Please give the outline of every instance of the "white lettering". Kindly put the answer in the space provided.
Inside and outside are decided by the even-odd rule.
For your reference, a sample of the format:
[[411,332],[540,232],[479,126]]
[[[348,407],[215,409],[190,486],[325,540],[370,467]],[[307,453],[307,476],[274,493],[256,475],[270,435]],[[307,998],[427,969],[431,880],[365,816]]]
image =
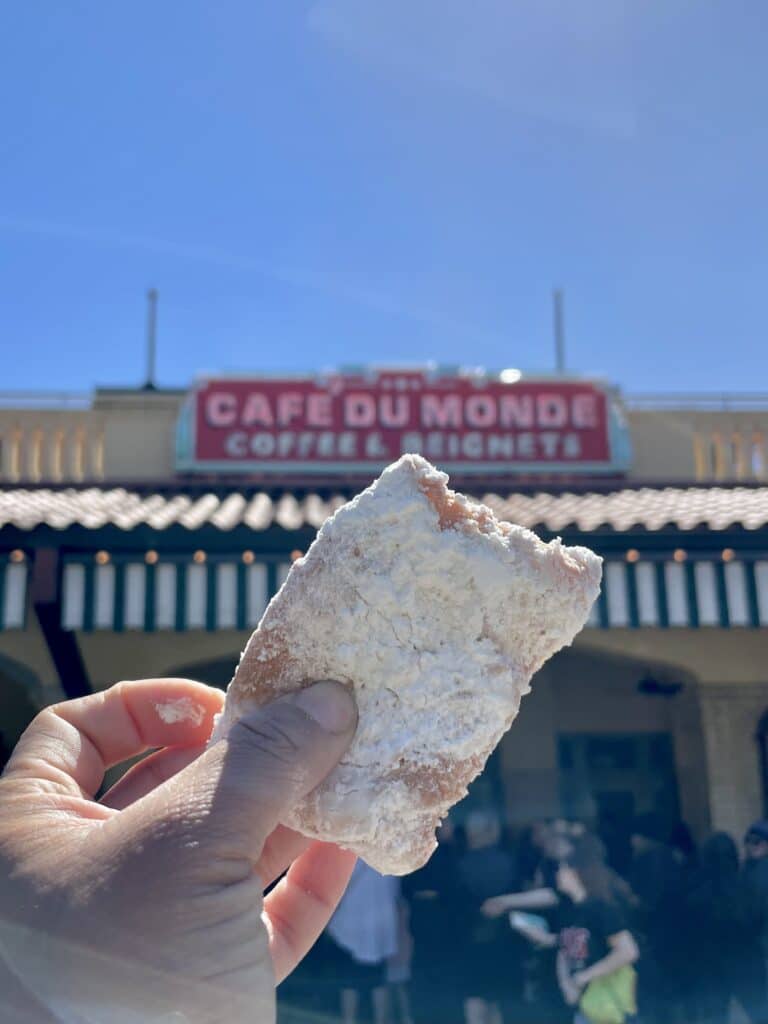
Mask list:
[[258,432],[251,437],[250,444],[250,449],[252,454],[258,456],[273,456],[275,448],[275,438],[273,434],[265,432]]
[[317,445],[317,453],[318,457],[332,457],[335,453],[335,435],[329,431],[325,431],[318,434]]
[[373,396],[363,393],[350,393],[344,397],[344,422],[346,427],[364,428],[374,426],[376,418],[376,408]]
[[496,434],[489,434],[487,440],[487,454],[489,458],[506,458],[510,459],[514,457],[514,439],[512,435],[506,434],[502,435]]
[[588,429],[598,426],[598,420],[596,396],[592,394],[582,394],[574,396],[572,403],[572,422],[574,428],[581,429]]
[[247,436],[242,430],[228,435],[224,443],[224,448],[227,454],[233,458],[245,458],[247,455]]
[[529,395],[502,395],[499,401],[499,420],[500,426],[505,427],[531,428],[534,424],[534,412],[533,397]]
[[280,431],[277,436],[277,451],[279,456],[286,456],[294,451],[295,446],[296,436],[295,432],[285,431]]
[[407,432],[402,436],[401,445],[401,454],[412,453],[419,453],[422,449],[422,435],[417,432]]
[[496,403],[489,395],[475,395],[468,398],[466,402],[465,414],[467,425],[476,428],[487,428],[496,424]]
[[242,415],[242,426],[261,426],[270,427],[274,426],[274,419],[269,401],[263,393],[256,392],[248,395],[244,407]]
[[520,433],[517,437],[517,453],[520,458],[531,459],[535,458],[535,436],[531,433]]
[[544,458],[556,458],[560,440],[560,435],[556,432],[551,432],[545,431],[540,434],[540,440]]
[[462,420],[461,399],[459,395],[450,395],[444,396],[427,394],[422,396],[421,403],[421,423],[423,427],[454,428],[461,428]]
[[300,433],[298,436],[297,447],[297,455],[302,458],[308,456],[314,449],[315,445],[316,435],[312,432],[305,431]]
[[296,419],[301,418],[303,410],[303,395],[298,392],[286,392],[278,395],[277,402],[277,418],[278,426],[289,426]]
[[213,392],[206,397],[205,406],[205,419],[208,425],[215,427],[226,427],[235,425],[237,413],[237,400],[233,394],[225,392]]
[[329,427],[333,425],[332,420],[332,413],[331,396],[324,393],[312,393],[307,398],[306,421],[308,427]]
[[340,434],[338,438],[338,453],[340,457],[345,457],[349,458],[357,456],[357,435],[348,431]]
[[446,456],[450,458],[454,458],[460,454],[461,454],[461,436],[456,434],[449,434],[447,440],[447,445]]
[[469,458],[481,458],[483,453],[483,438],[481,434],[476,432],[469,432],[462,438],[462,451],[465,456]]
[[387,458],[389,454],[387,449],[383,442],[380,432],[375,431],[366,435],[365,440],[365,456],[372,459]]
[[436,431],[432,431],[426,435],[425,453],[428,457],[437,458],[442,457],[444,448],[444,435]]
[[539,426],[547,428],[559,428],[567,425],[568,414],[567,403],[562,396],[555,394],[541,394],[537,399],[537,418]]
[[569,433],[564,436],[563,445],[563,457],[576,459],[580,458],[582,453],[581,439],[578,434]]
[[410,398],[406,395],[399,395],[385,394],[380,398],[379,407],[379,419],[381,427],[390,428],[398,428],[407,425],[410,415]]

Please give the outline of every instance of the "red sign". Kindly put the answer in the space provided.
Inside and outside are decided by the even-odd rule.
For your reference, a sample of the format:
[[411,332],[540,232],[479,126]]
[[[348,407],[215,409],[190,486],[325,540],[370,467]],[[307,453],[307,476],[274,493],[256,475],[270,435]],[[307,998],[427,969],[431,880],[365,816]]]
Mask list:
[[385,465],[407,451],[419,452],[441,466],[469,472],[604,470],[612,467],[609,433],[610,403],[605,391],[591,382],[572,380],[524,380],[504,384],[498,377],[444,376],[412,371],[388,371],[366,374],[294,379],[213,379],[202,382],[193,393],[187,444],[180,433],[179,468],[241,471],[291,468],[305,472],[329,470],[367,470]]

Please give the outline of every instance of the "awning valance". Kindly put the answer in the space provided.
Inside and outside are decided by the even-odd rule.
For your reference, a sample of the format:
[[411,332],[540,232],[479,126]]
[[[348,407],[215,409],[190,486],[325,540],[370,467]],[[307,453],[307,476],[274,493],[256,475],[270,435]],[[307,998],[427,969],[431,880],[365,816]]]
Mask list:
[[[67,557],[63,567],[62,625],[65,629],[123,631],[252,629],[289,571],[290,561],[260,556],[245,562],[241,554],[208,556],[204,561],[195,561],[194,555],[149,563],[129,557],[100,565],[91,557]],[[603,587],[588,624],[590,628],[755,628],[768,626],[768,560],[715,559],[711,557],[688,557],[683,561],[663,556],[633,559],[609,559],[605,561]]]

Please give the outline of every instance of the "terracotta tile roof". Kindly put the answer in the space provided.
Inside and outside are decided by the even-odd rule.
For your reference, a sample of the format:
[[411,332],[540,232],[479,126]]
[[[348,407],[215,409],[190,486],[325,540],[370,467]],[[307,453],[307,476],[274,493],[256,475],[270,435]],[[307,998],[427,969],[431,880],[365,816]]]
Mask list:
[[[241,525],[260,531],[276,523],[289,531],[304,526],[316,527],[347,499],[339,494],[327,499],[313,493],[298,498],[289,492],[275,499],[265,492],[225,494],[185,492],[147,493],[122,487],[86,487],[55,490],[14,488],[0,490],[0,526],[11,525],[28,531],[43,524],[59,530],[78,524],[94,530],[110,524],[128,531],[144,524],[160,531],[176,524],[193,531],[209,524],[224,532]],[[605,527],[624,532],[640,526],[653,532],[668,525],[686,531],[700,526],[719,531],[735,525],[751,530],[768,525],[768,487],[699,487],[619,488],[605,492],[515,493],[504,496],[485,494],[482,499],[503,519],[554,532],[572,528],[586,533]]]

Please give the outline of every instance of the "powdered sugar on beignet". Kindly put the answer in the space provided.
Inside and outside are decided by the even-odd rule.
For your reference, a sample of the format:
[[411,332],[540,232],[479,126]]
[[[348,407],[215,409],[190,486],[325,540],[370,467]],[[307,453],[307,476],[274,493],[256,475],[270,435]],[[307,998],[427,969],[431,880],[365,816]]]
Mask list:
[[327,519],[306,555],[295,563],[243,653],[212,739],[220,738],[246,709],[320,679],[336,679],[354,688],[359,711],[358,732],[343,762],[283,823],[306,834],[350,848],[380,872],[402,874],[420,867],[435,847],[434,828],[466,789],[514,718],[534,672],[582,629],[600,587],[601,560],[586,548],[565,547],[558,539],[546,545],[529,530],[498,521],[491,510],[447,489],[447,477],[417,455],[407,455],[386,469],[376,482]]

